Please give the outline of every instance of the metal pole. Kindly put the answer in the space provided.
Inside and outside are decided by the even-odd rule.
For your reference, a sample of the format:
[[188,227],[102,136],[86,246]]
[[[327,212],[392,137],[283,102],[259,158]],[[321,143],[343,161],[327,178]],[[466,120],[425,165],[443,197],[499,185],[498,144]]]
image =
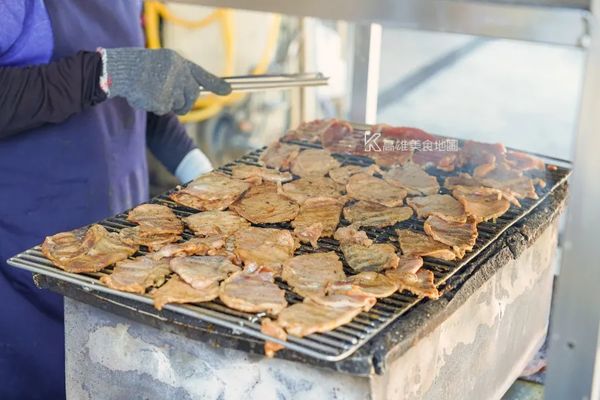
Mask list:
[[377,101],[379,80],[380,64],[381,42],[382,28],[380,24],[355,24],[353,31],[353,50],[351,55],[352,65],[351,86],[350,90],[351,96],[349,110],[349,119],[355,122],[361,122],[372,124],[376,123],[377,109]]
[[574,146],[574,171],[570,184],[570,197],[563,259],[555,299],[553,318],[550,334],[550,350],[545,391],[545,398],[549,400],[599,400],[600,363],[598,354],[600,319],[600,249],[598,229],[600,225],[600,144],[600,27],[598,23],[600,0],[594,0],[589,20],[590,38],[584,75],[578,125]]

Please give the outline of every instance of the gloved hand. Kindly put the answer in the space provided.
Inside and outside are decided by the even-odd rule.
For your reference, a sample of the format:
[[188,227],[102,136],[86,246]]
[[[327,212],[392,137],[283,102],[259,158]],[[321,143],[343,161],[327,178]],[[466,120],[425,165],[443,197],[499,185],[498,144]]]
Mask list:
[[116,97],[124,97],[131,106],[161,115],[173,111],[178,114],[185,114],[191,109],[199,94],[200,86],[218,95],[228,95],[232,90],[228,83],[208,72],[199,66],[182,57],[174,51],[169,49],[161,49],[153,50],[141,48],[115,48],[113,49],[100,49],[103,61],[103,72],[100,83],[109,98]]

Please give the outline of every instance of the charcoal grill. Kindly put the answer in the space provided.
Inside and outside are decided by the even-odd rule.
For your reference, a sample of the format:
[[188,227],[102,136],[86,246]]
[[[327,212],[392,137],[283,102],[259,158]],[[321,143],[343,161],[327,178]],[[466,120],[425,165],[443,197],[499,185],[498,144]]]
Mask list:
[[[313,334],[303,338],[289,337],[287,342],[264,335],[260,330],[260,319],[263,314],[249,314],[230,309],[217,300],[212,302],[186,305],[166,304],[165,308],[174,321],[183,323],[191,318],[233,331],[238,340],[250,342],[249,348],[255,348],[256,340],[269,340],[285,345],[289,359],[299,358],[295,353],[325,362],[337,362],[350,356],[391,323],[397,320],[419,303],[432,300],[421,299],[405,291],[377,301],[376,305],[368,312],[360,313],[353,321],[330,332]],[[542,176],[546,183],[545,188],[537,188],[538,200],[523,199],[521,209],[513,206],[494,222],[478,223],[478,238],[473,250],[460,261],[445,261],[424,257],[424,267],[434,273],[436,286],[444,293],[448,279],[465,268],[504,232],[533,210],[557,188],[564,184],[570,172],[568,167],[557,165],[552,170],[547,169]],[[55,268],[41,253],[40,247],[36,246],[7,260],[9,264],[59,281],[64,285],[73,285],[91,293],[98,292],[126,300],[129,304],[152,305],[152,299],[147,295],[139,295],[118,291],[100,284],[99,277],[112,272],[112,266],[99,273],[85,274],[71,274]],[[390,242],[399,249],[394,229],[407,228],[423,232],[423,222],[414,216],[410,219],[399,223],[392,227],[364,229],[375,242]],[[304,244],[296,250],[296,255],[322,251],[335,251],[340,256],[347,274],[351,272],[335,239],[320,238],[318,250]],[[169,206],[179,217],[185,217],[198,211],[174,203],[167,197],[174,189],[154,198],[149,202]],[[114,232],[134,225],[126,220],[127,213],[123,213],[101,221],[101,225]],[[232,163],[223,166],[218,169],[227,174],[235,164],[259,165],[257,160],[264,148],[251,152]],[[344,165],[357,165],[364,166],[374,163],[371,159],[355,155],[333,154]],[[302,301],[284,282],[277,280],[278,285],[286,291],[286,298],[291,304]],[[458,170],[451,174],[432,169],[427,172],[437,176],[441,183],[446,176],[462,172]],[[320,148],[319,144],[296,141],[289,141],[306,148]],[[143,312],[161,319],[161,312],[146,306]],[[292,229],[290,223],[256,225]],[[185,241],[193,236],[192,232],[186,230],[183,235]],[[564,160],[546,159],[553,164],[560,164]],[[349,225],[342,217],[341,225]],[[135,255],[146,254],[142,251]],[[205,341],[211,340],[204,336]]]

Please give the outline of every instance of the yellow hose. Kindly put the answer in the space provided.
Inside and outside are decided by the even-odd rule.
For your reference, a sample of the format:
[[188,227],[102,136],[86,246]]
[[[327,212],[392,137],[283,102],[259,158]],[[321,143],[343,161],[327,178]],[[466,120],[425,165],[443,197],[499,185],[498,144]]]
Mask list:
[[[189,29],[196,29],[203,28],[215,22],[219,22],[222,35],[225,53],[225,66],[222,76],[234,76],[235,56],[233,13],[230,9],[219,9],[198,21],[192,21],[180,18],[172,14],[166,5],[157,1],[146,1],[144,11],[147,48],[156,49],[161,47],[159,28],[161,18],[173,24],[183,26]],[[234,93],[227,96],[218,96],[211,94],[201,96],[196,102],[192,111],[179,118],[183,123],[203,121],[218,114],[224,106],[231,105],[244,99],[247,94],[243,93]],[[251,74],[262,74],[266,72],[277,43],[281,20],[280,15],[274,15],[272,24],[268,33],[266,45],[256,66],[252,69]]]

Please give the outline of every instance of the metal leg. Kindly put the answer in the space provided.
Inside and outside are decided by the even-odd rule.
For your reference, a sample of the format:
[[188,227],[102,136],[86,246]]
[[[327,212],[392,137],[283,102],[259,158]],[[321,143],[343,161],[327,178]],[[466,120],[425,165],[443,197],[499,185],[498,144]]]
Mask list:
[[362,122],[370,124],[376,123],[378,87],[379,83],[380,61],[382,27],[378,24],[365,24],[367,25],[355,24],[353,32],[353,50],[351,55],[352,63],[351,87],[350,89],[351,97],[349,111],[349,120],[356,122]]
[[546,383],[545,398],[552,400],[600,399],[600,363],[598,353],[599,343],[600,299],[600,269],[599,254],[600,250],[598,228],[600,224],[600,158],[598,154],[600,146],[600,27],[597,20],[600,10],[600,0],[595,0],[590,18],[590,42],[588,51],[574,156],[574,173],[571,180],[570,198],[563,260],[558,282],[550,340],[549,368]]

